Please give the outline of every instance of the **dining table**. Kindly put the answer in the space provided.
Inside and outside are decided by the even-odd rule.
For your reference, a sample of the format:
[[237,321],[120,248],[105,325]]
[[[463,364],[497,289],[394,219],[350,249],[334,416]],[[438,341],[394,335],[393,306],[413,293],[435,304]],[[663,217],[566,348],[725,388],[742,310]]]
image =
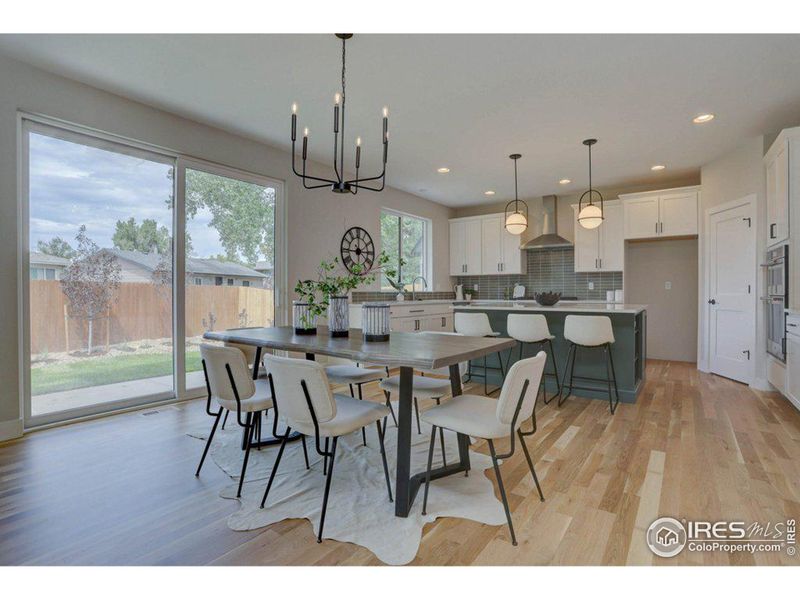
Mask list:
[[[459,363],[477,359],[512,348],[516,343],[512,338],[458,336],[425,332],[392,332],[388,341],[364,341],[361,329],[350,329],[348,337],[332,337],[326,327],[318,327],[316,334],[297,334],[292,326],[254,327],[205,332],[204,339],[256,346],[255,369],[260,362],[262,349],[300,353],[308,360],[315,360],[316,355],[325,355],[399,370],[400,379],[397,418],[398,425],[395,497],[395,516],[407,518],[416,495],[426,476],[425,472],[411,474],[412,412],[413,403],[412,388],[414,371],[430,372],[441,368],[448,367],[453,398],[462,393],[462,381]],[[469,448],[470,437],[458,433],[458,461],[431,471],[431,480],[470,470]]]

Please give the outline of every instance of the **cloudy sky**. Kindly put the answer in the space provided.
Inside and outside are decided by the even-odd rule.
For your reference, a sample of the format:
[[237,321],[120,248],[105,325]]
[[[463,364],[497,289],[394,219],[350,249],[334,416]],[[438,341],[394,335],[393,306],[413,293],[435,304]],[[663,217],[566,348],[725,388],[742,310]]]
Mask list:
[[[116,222],[134,217],[138,223],[145,219],[152,219],[172,232],[172,214],[167,204],[172,188],[172,181],[169,177],[170,165],[32,133],[30,137],[30,249],[35,250],[39,240],[47,241],[58,235],[75,247],[75,238],[81,225],[85,225],[90,238],[101,247],[111,247]],[[200,211],[187,227],[192,240],[194,256],[203,257],[212,256],[223,252],[216,229],[210,227],[211,213],[205,209]]]

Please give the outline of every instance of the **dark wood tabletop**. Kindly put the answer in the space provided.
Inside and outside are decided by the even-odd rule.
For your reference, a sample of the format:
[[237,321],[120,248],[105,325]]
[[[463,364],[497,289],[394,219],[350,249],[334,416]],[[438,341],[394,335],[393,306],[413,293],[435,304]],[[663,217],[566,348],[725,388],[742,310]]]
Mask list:
[[326,327],[319,327],[317,335],[296,335],[290,326],[234,329],[208,332],[203,336],[207,339],[244,344],[279,350],[285,350],[309,354],[320,354],[391,367],[405,366],[420,370],[431,370],[478,358],[514,347],[516,343],[512,338],[491,338],[445,335],[429,332],[414,333],[406,332],[392,332],[388,342],[364,342],[361,329],[351,329],[349,337],[330,337]]

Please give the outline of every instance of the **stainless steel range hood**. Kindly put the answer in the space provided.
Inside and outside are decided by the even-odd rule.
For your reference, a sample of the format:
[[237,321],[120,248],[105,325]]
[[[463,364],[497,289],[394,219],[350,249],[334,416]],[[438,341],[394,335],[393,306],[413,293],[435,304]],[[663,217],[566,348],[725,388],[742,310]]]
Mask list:
[[532,239],[525,243],[521,248],[525,250],[557,248],[562,247],[572,247],[573,243],[557,234],[557,218],[558,214],[557,201],[557,196],[553,195],[543,196],[542,235]]

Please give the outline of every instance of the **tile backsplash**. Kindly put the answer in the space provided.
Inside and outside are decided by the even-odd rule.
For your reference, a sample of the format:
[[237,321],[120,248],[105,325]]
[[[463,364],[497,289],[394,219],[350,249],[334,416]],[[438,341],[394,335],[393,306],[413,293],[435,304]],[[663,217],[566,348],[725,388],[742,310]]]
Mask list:
[[[575,273],[574,268],[574,248],[554,248],[543,250],[527,250],[522,260],[527,260],[527,270],[526,274],[508,275],[487,275],[458,277],[458,284],[471,285],[479,284],[475,299],[503,299],[506,292],[510,297],[513,286],[518,283],[525,285],[527,298],[532,298],[535,292],[552,291],[561,292],[563,296],[573,296],[581,300],[606,300],[606,290],[623,289],[623,272],[591,273],[587,272]],[[592,281],[594,290],[588,289]]]
[[[360,291],[354,291],[352,294],[352,303],[374,302],[389,301],[394,301],[398,292]],[[417,291],[416,296],[425,300],[450,300],[455,298],[454,292],[435,292]],[[411,299],[411,292],[406,292],[406,299]]]

